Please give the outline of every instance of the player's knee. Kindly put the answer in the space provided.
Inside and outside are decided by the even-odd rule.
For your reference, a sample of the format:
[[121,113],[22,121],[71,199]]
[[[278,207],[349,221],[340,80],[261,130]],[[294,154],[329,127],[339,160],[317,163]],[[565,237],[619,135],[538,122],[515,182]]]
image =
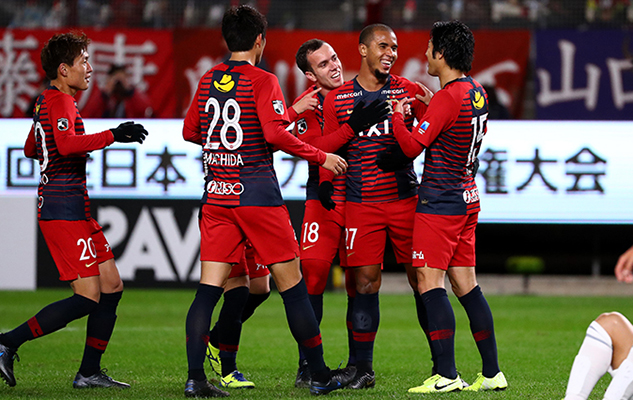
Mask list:
[[451,282],[451,287],[454,294],[458,297],[462,297],[471,292],[477,285],[470,282],[465,284],[463,283],[455,282]]
[[603,313],[596,318],[596,322],[602,326],[607,332],[611,337],[617,331],[624,328],[626,325],[626,318],[620,313],[615,311],[613,312]]
[[376,281],[366,280],[358,280],[357,278],[356,285],[356,292],[362,294],[371,294],[376,293],[379,291],[380,287],[380,280]]
[[269,293],[270,293],[270,274],[265,276],[256,278],[250,280],[249,292],[253,294],[259,295],[263,295]]
[[[320,295],[324,293],[327,282],[327,281],[320,280],[316,279],[305,279],[307,288],[308,294],[313,295]],[[308,278],[305,275],[304,278]]]
[[105,284],[102,284],[101,291],[105,293],[109,293],[122,292],[124,288],[124,286],[123,281],[119,278],[114,280],[106,282]]

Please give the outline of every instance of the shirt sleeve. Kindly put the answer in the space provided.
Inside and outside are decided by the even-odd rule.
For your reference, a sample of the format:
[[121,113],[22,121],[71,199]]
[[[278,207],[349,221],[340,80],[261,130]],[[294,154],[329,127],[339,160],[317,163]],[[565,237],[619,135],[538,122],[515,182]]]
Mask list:
[[26,140],[24,148],[24,153],[26,157],[30,158],[37,159],[37,153],[35,135],[35,124],[32,124],[31,128]]
[[200,120],[198,104],[198,97],[200,86],[200,82],[197,89],[196,93],[188,110],[184,121],[182,134],[185,141],[188,141],[202,146],[202,137]]
[[262,127],[272,121],[284,121],[286,127],[290,122],[287,110],[282,92],[277,79],[273,74],[266,74],[253,81],[253,87],[256,104],[257,114]]
[[327,135],[337,130],[340,126],[336,113],[334,102],[334,97],[336,97],[331,94],[334,92],[330,92],[326,97],[324,101],[323,110],[324,125],[323,128],[323,134]]
[[[335,92],[330,92],[325,98],[323,108],[323,116],[324,120],[323,135],[325,137],[336,132],[338,130],[346,126],[347,126],[351,132],[351,127],[347,124],[340,125],[336,113],[334,102],[335,95],[332,94]],[[336,177],[334,173],[323,168],[320,168],[319,175],[320,183],[327,181],[331,182]],[[352,130],[352,134],[355,135],[353,132]]]
[[320,184],[324,182],[332,182],[335,176],[336,175],[332,172],[324,168],[320,167],[319,170],[319,182]]
[[446,90],[439,90],[431,100],[426,112],[412,133],[413,138],[425,147],[429,147],[433,141],[437,138],[440,133],[449,129],[455,122],[459,116],[460,106]]
[[326,152],[332,153],[337,151],[355,137],[355,133],[348,124],[344,124],[330,134],[309,138],[306,142]]
[[290,107],[288,110],[288,120],[291,122],[297,121],[298,115],[296,111],[293,107]]
[[[332,153],[337,151],[349,141],[355,137],[355,134],[348,124],[344,124],[330,134],[324,136],[321,126],[318,122],[315,111],[307,111],[303,113],[304,117],[298,121],[295,128],[297,132],[297,137],[313,146],[326,152]],[[302,120],[305,125],[302,129]],[[305,133],[301,133],[303,128]]]
[[305,159],[310,162],[316,163],[320,165],[324,164],[326,160],[326,154],[322,151],[298,139],[285,129],[285,125],[283,121],[270,121],[262,126],[264,139],[275,148],[283,151],[289,154]]
[[52,102],[49,106],[54,137],[59,153],[63,156],[67,156],[77,154],[83,154],[95,150],[103,149],[114,142],[114,136],[110,130],[92,134],[77,135],[75,131],[75,120],[77,116],[77,109],[71,97],[67,96],[62,96],[58,101]]
[[263,78],[253,82],[253,86],[255,94],[257,113],[262,129],[265,141],[277,149],[281,150],[289,154],[306,159],[307,161],[317,163],[321,166],[326,160],[326,154],[310,145],[298,139],[285,129],[289,122],[286,107],[281,89],[275,76],[271,74],[267,74]]
[[403,113],[397,112],[392,115],[392,120],[394,135],[404,154],[410,158],[416,158],[425,148],[423,145],[413,138],[411,132],[409,132],[405,124]]

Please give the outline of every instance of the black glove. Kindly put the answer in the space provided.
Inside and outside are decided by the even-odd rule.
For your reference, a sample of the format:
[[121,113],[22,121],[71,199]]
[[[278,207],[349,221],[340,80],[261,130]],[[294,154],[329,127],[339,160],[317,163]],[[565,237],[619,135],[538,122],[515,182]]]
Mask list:
[[113,133],[114,139],[117,142],[127,143],[134,142],[143,143],[148,133],[141,124],[136,124],[132,121],[128,121],[121,124],[116,128],[109,129]]
[[359,101],[351,113],[347,123],[356,134],[386,119],[389,113],[389,107],[387,103],[380,100],[381,99],[376,99],[366,107],[364,101]]
[[472,171],[471,175],[474,177],[476,177],[480,164],[479,159],[476,157],[473,163]]
[[386,172],[393,172],[404,168],[414,160],[405,155],[399,145],[392,144],[387,147],[383,152],[378,153],[377,158],[377,164],[378,168]]
[[318,196],[321,203],[324,208],[329,211],[335,209],[336,203],[332,199],[332,197],[334,190],[332,182],[328,181],[324,181],[319,185],[318,190]]

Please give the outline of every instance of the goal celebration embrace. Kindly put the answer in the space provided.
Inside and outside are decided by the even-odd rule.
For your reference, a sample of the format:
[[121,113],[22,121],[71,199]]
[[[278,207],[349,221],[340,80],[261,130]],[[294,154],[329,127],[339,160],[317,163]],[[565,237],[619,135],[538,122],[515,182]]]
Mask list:
[[[385,23],[370,23],[357,31],[356,65],[343,65],[332,36],[313,37],[295,48],[295,79],[307,84],[293,100],[284,97],[285,86],[266,67],[268,20],[256,7],[232,2],[217,16],[224,44],[200,39],[199,46],[226,46],[226,56],[205,67],[172,136],[196,153],[195,157],[175,153],[202,171],[193,222],[197,252],[186,274],[196,277],[188,291],[159,288],[152,291],[124,289],[125,263],[113,246],[129,238],[112,228],[113,214],[95,212],[90,195],[92,154],[120,144],[146,150],[153,140],[151,121],[122,120],[102,132],[91,130],[95,120],[81,118],[78,100],[97,83],[91,60],[92,39],[79,30],[53,34],[41,50],[40,61],[48,83],[35,97],[30,131],[10,133],[24,138],[23,154],[38,166],[37,225],[67,293],[43,306],[33,293],[20,294],[38,306],[6,322],[2,307],[19,309],[19,304],[0,305],[0,378],[0,397],[46,397],[49,384],[58,391],[50,398],[76,396],[155,398],[281,398],[313,395],[408,398],[470,396],[477,398],[511,395],[520,386],[519,398],[532,398],[518,371],[526,353],[546,351],[550,338],[538,331],[545,322],[525,319],[523,327],[508,327],[529,299],[521,298],[514,309],[493,296],[486,296],[477,276],[476,231],[485,201],[480,198],[477,180],[481,148],[486,141],[491,110],[489,93],[471,74],[476,45],[470,26],[456,19],[430,23],[428,39],[415,44],[425,59],[425,84],[394,73],[399,51],[398,31]],[[585,400],[597,386],[607,400],[633,398],[633,327],[624,312],[600,311],[591,321],[581,344],[582,331],[576,331],[575,359],[563,354],[571,368],[563,372],[568,386],[552,389],[558,399]],[[286,153],[293,163],[306,160],[301,231],[295,231],[273,160],[276,152]],[[392,251],[406,295],[394,296],[386,292],[384,266]],[[623,254],[615,268],[618,281],[633,283],[633,248]],[[56,364],[33,361],[31,348],[55,356]],[[152,240],[177,250],[174,236],[158,235]],[[142,376],[150,370],[161,384],[143,393],[154,381]],[[341,292],[336,298],[326,289],[336,279]],[[534,348],[515,355],[513,350],[529,342]],[[608,373],[613,377],[605,391],[600,378]],[[135,198],[129,203],[143,208],[143,199]],[[165,229],[184,231],[178,222]],[[161,224],[150,212],[147,223]],[[424,165],[420,176],[413,165]],[[166,258],[181,256],[171,250]],[[537,307],[546,313],[546,301]]]

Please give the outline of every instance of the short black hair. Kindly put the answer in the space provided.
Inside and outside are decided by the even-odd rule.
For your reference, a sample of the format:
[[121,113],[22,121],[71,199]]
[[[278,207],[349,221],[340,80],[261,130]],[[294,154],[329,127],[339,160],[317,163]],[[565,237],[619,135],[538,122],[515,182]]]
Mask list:
[[323,40],[318,39],[314,38],[307,41],[302,44],[298,50],[296,54],[295,59],[297,66],[304,74],[307,72],[314,72],[310,64],[307,59],[310,54],[320,49],[325,43]]
[[364,44],[369,47],[369,43],[373,38],[375,31],[386,31],[392,33],[394,33],[393,29],[387,25],[378,23],[379,24],[373,24],[366,27],[362,30],[359,36],[359,44]]
[[45,72],[47,78],[52,81],[57,78],[59,65],[63,63],[72,66],[76,58],[81,55],[83,51],[87,50],[90,40],[84,32],[68,32],[70,33],[56,34],[48,40],[42,49],[40,55],[42,67]]
[[245,5],[229,8],[224,14],[222,22],[222,34],[230,52],[239,52],[252,50],[258,35],[262,34],[262,38],[265,38],[266,31],[268,23],[264,15],[251,6]]
[[431,31],[431,41],[433,45],[433,56],[437,53],[443,54],[446,63],[450,68],[467,73],[471,70],[474,53],[475,40],[472,31],[463,23],[454,19],[454,21],[443,21],[435,22]]

